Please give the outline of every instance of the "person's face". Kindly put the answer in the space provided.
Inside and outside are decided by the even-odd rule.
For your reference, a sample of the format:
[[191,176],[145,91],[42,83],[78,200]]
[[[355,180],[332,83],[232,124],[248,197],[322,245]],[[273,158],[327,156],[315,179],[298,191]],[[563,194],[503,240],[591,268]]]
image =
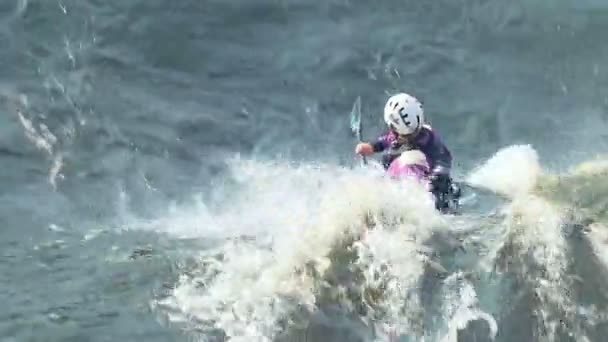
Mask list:
[[406,135],[400,134],[395,130],[393,126],[388,127],[392,133],[395,134],[397,141],[398,144],[406,144],[411,145],[414,141],[415,136],[416,138],[416,132],[409,134]]

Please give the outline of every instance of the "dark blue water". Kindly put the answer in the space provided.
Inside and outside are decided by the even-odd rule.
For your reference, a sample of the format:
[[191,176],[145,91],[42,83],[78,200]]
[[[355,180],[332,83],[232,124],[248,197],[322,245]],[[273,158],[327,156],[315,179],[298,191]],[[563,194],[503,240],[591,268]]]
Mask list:
[[[182,300],[170,310],[158,303],[175,296],[182,277],[202,269],[200,251],[223,245],[226,231],[267,237],[267,227],[301,217],[323,217],[324,209],[312,209],[331,185],[334,170],[308,178],[302,175],[321,164],[331,168],[356,165],[348,115],[357,96],[361,96],[365,138],[373,138],[383,130],[381,112],[388,95],[401,90],[414,94],[424,102],[428,118],[455,155],[455,174],[464,174],[503,147],[521,143],[533,145],[545,167],[562,168],[606,150],[608,139],[608,42],[608,5],[600,1],[555,1],[545,4],[532,1],[399,1],[313,0],[189,1],[5,0],[0,6],[0,163],[0,250],[0,297],[4,305],[0,318],[2,341],[138,341],[221,340],[236,323],[211,325],[205,318],[218,319],[221,308],[203,316],[201,308],[185,308]],[[324,340],[369,339],[365,332],[370,323],[353,323],[368,315],[358,312],[352,320],[331,313],[321,326],[338,328]],[[535,340],[551,319],[528,326],[497,309],[498,341],[522,340],[504,331],[523,324],[521,339]],[[285,178],[264,163],[302,163]],[[582,325],[571,340],[594,339],[600,328]],[[218,273],[232,274],[225,281],[237,281],[244,270],[223,266]],[[254,341],[252,335],[279,338],[269,331],[248,335],[235,328],[235,336]],[[234,158],[255,161],[253,166],[234,166]],[[307,338],[321,341],[324,329],[318,328]],[[431,340],[436,328],[422,327],[422,334]],[[527,314],[538,315],[543,302],[535,309],[518,308]],[[259,184],[251,181],[249,172],[263,175]],[[180,311],[179,324],[172,317],[172,310]],[[252,327],[266,326],[251,318]],[[535,285],[514,284],[526,289]]]

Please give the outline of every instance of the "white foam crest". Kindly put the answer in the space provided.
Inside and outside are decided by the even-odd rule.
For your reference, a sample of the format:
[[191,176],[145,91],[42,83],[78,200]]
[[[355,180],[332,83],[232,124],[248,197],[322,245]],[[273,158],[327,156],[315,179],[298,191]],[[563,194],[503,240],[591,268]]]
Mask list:
[[368,317],[378,329],[377,340],[382,341],[392,341],[395,335],[420,333],[421,316],[422,312],[418,294],[419,282],[424,272],[426,257],[418,251],[420,245],[416,240],[422,240],[427,234],[420,235],[412,234],[417,229],[407,225],[402,225],[395,231],[386,231],[382,229],[375,229],[367,234],[366,238],[355,245],[359,256],[357,265],[363,272],[365,283],[360,285],[369,290],[382,292],[380,297],[365,303],[369,306],[372,317]]
[[266,250],[241,242],[233,241],[223,245],[214,255],[203,255],[200,260],[204,264],[202,272],[193,278],[183,277],[173,293],[173,297],[164,303],[175,307],[186,317],[201,322],[211,323],[215,327],[223,330],[232,340],[269,341],[278,332],[278,320],[286,317],[299,306],[314,307],[314,297],[311,291],[311,279],[304,276],[299,276],[292,270],[287,274],[282,273],[285,269],[275,253],[271,250]]
[[561,232],[562,215],[556,208],[546,201],[533,195],[519,198],[512,203],[509,208],[510,213],[507,223],[512,229],[511,231],[513,239],[520,244],[525,249],[520,252],[525,253],[531,252],[531,254],[538,263],[546,266],[548,271],[547,276],[552,279],[559,279],[562,275],[567,262],[565,252],[568,246]]
[[479,167],[471,173],[467,179],[467,183],[480,187],[485,188],[504,196],[511,198],[530,192],[534,187],[541,172],[541,169],[536,151],[529,145],[513,145],[500,150],[484,164]]
[[328,169],[321,171],[320,167],[307,166],[299,167],[291,167],[287,164],[272,162],[266,163],[237,159],[232,160],[231,171],[239,185],[233,186],[220,183],[216,187],[213,203],[205,203],[198,195],[189,203],[171,206],[165,216],[145,222],[134,222],[129,228],[150,230],[170,234],[179,238],[224,238],[250,236],[258,237],[274,233],[300,230],[315,214],[312,210],[318,205],[322,192],[315,189],[327,188],[332,179],[332,175],[341,171]]
[[578,176],[593,176],[605,174],[608,172],[608,156],[596,156],[595,158],[581,163],[572,168],[571,174]]
[[589,240],[595,254],[604,267],[608,269],[608,254],[605,247],[608,240],[608,232],[606,228],[608,216],[606,215],[608,206],[608,182],[606,177],[608,173],[608,157],[604,155],[598,155],[571,168],[567,173],[550,178],[544,193],[565,209],[571,211],[573,221],[579,220],[588,226],[584,229],[588,232],[585,236]]
[[[20,122],[23,126],[26,137],[39,149],[45,152],[52,160],[52,164],[49,170],[48,181],[56,189],[58,178],[63,178],[61,171],[63,167],[63,154],[59,151],[55,150],[58,140],[56,136],[52,133],[44,123],[38,125],[37,129],[33,122],[23,114],[22,110],[17,110],[16,112]],[[23,105],[27,103],[27,97],[22,97],[20,101]]]
[[480,309],[476,293],[474,287],[468,281],[464,280],[462,272],[457,272],[446,279],[445,283],[444,298],[444,312],[447,322],[447,332],[440,340],[443,342],[458,342],[458,331],[466,328],[469,322],[477,320],[485,320],[488,324],[489,330],[489,334],[488,338],[492,340],[496,337],[498,330],[498,325],[494,317]]
[[[182,314],[183,319],[194,319],[223,330],[232,340],[263,341],[272,339],[279,331],[281,322],[303,307],[313,311],[315,304],[315,290],[319,280],[313,274],[323,274],[331,264],[330,252],[344,243],[362,234],[366,230],[365,217],[370,213],[378,217],[382,216],[385,222],[401,222],[389,247],[386,242],[373,240],[376,233],[367,236],[376,248],[375,253],[392,262],[393,274],[402,276],[398,280],[405,284],[420,274],[420,265],[403,265],[404,261],[411,263],[412,248],[407,247],[422,227],[442,222],[425,190],[419,184],[404,182],[397,185],[368,171],[326,166],[301,166],[240,160],[235,162],[235,173],[242,187],[231,195],[230,207],[212,218],[218,232],[224,225],[231,225],[228,229],[250,237],[246,239],[229,239],[212,250],[202,251],[200,257],[202,270],[194,276],[182,277],[172,296],[160,303]],[[205,237],[205,230],[200,230],[200,236]],[[316,272],[306,272],[311,266]]]
[[509,206],[505,223],[509,232],[509,241],[514,244],[523,268],[520,270],[521,274],[529,283],[540,303],[537,325],[543,329],[542,334],[547,341],[555,340],[557,330],[560,325],[560,317],[569,320],[573,318],[576,311],[576,307],[571,298],[569,289],[571,286],[566,275],[568,266],[567,253],[568,245],[562,233],[561,226],[563,218],[557,207],[537,196],[527,195],[518,198]]
[[[539,336],[549,341],[555,338],[562,318],[574,325],[576,305],[570,297],[570,283],[567,274],[568,263],[567,254],[568,245],[561,228],[565,217],[558,207],[553,205],[547,200],[533,194],[542,171],[535,150],[526,145],[516,145],[500,150],[486,163],[474,171],[466,180],[471,184],[488,189],[511,199],[511,203],[507,204],[502,210],[504,221],[496,226],[497,239],[489,245],[490,251],[484,260],[492,259],[496,262],[502,262],[497,259],[503,257],[517,259],[521,268],[517,272],[526,280],[538,299],[538,318]],[[511,243],[515,248],[506,247],[508,251],[514,251],[515,255],[500,255],[500,251]],[[503,226],[502,232],[498,228]]]
[[[422,244],[430,238],[435,228],[445,229],[446,221],[436,212],[432,201],[425,201],[429,198],[424,188],[413,182],[404,184],[404,188],[395,187],[385,190],[396,192],[384,195],[398,200],[387,203],[375,202],[383,205],[375,209],[384,214],[373,218],[375,226],[359,241],[354,244],[358,255],[357,266],[363,273],[366,282],[360,285],[370,291],[380,290],[381,295],[373,300],[366,303],[370,310],[370,318],[376,328],[376,341],[393,341],[397,335],[422,336],[422,317],[423,313],[419,295],[421,277],[424,273],[428,259],[424,253],[428,249]],[[405,187],[407,191],[401,193]]]
[[589,230],[588,237],[594,253],[598,259],[604,266],[604,267],[608,267],[608,228],[601,223],[594,223],[590,225]]
[[[511,198],[512,202],[502,209],[505,220],[494,228],[504,227],[504,231],[496,230],[501,235],[489,246],[491,250],[484,260],[492,259],[497,263],[499,257],[513,258],[521,268],[516,271],[524,278],[535,294],[538,315],[536,324],[539,328],[538,334],[540,339],[550,341],[555,339],[560,328],[565,322],[570,328],[572,333],[582,340],[587,339],[577,317],[578,306],[571,297],[572,280],[567,275],[568,265],[568,244],[562,230],[563,223],[569,217],[563,209],[573,209],[573,203],[565,206],[551,204],[552,198],[550,192],[545,192],[546,199],[532,194],[541,173],[535,153],[531,148],[519,146],[500,151],[485,165],[476,170],[469,178],[472,183],[489,189]],[[594,161],[581,164],[571,172],[578,176],[595,176],[605,173],[605,161]],[[516,248],[506,247],[510,255],[499,255],[500,250],[508,244],[512,244]],[[602,259],[601,247],[593,246],[599,258]],[[511,168],[503,167],[509,172],[501,173],[502,165],[512,165],[516,166]],[[602,233],[592,238],[592,245],[601,238]]]
[[55,136],[51,134],[47,127],[43,125],[40,126],[40,130],[36,129],[32,121],[24,116],[24,115],[21,111],[17,111],[17,114],[22,125],[25,131],[26,137],[38,148],[44,151],[51,156],[53,155],[53,146],[57,140]]

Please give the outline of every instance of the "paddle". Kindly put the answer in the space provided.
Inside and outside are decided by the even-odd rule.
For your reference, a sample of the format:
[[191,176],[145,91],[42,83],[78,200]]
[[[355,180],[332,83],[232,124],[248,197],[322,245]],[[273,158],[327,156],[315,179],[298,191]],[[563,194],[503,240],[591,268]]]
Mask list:
[[[362,140],[362,132],[361,109],[361,101],[360,96],[358,96],[352,108],[350,115],[350,124],[351,130],[359,142],[363,141]],[[365,156],[360,156],[362,157],[363,165],[367,165],[367,160]]]

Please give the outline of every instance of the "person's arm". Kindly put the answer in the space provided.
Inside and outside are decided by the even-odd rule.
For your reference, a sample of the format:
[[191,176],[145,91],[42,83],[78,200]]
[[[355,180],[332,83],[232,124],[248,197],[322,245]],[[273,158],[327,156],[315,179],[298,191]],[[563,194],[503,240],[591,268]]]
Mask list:
[[382,138],[384,137],[380,137],[377,141],[372,144],[370,144],[372,147],[374,153],[376,153],[381,152],[385,150],[387,146],[385,139]]
[[452,157],[449,150],[437,132],[429,128],[431,127],[426,126],[417,143],[420,146],[427,151],[428,156],[432,161],[433,167],[431,171],[431,176],[435,176],[443,174],[448,175],[450,174],[452,163]]
[[442,141],[438,139],[436,142],[437,145],[435,149],[435,164],[432,171],[432,174],[445,174],[449,175],[451,171],[452,163],[452,156],[448,148],[444,145]]
[[384,135],[380,137],[373,143],[366,142],[362,142],[357,145],[356,150],[356,154],[367,155],[384,151],[388,145],[390,137]]

